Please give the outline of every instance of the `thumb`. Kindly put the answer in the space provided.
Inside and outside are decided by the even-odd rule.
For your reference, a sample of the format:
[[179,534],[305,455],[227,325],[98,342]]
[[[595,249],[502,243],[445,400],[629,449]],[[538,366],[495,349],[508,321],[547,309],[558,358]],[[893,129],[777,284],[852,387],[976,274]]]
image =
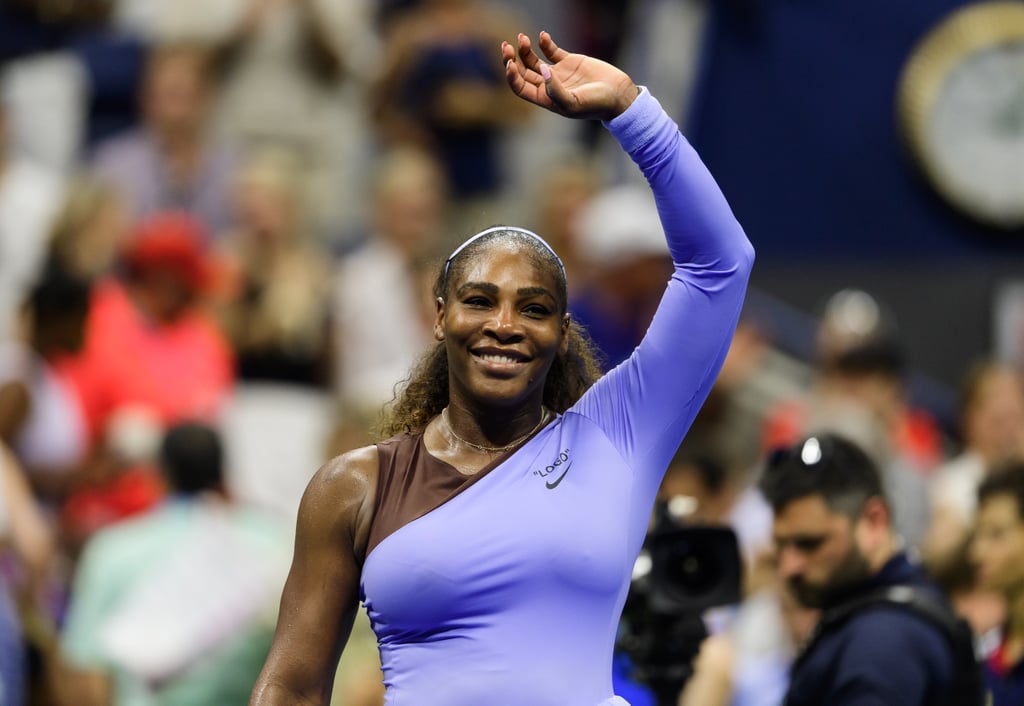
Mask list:
[[566,109],[568,97],[562,85],[554,75],[548,63],[540,62],[540,72],[545,84],[545,90],[547,95],[554,105],[563,110]]

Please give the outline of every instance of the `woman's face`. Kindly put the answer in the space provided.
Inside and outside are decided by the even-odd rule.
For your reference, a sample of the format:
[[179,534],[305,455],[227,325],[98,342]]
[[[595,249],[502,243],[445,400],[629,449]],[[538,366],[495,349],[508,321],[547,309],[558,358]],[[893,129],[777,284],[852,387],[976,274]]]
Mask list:
[[555,356],[567,348],[568,317],[563,314],[555,275],[538,264],[529,251],[514,243],[493,242],[486,245],[450,282],[447,301],[438,301],[434,335],[446,344],[452,400],[463,399],[466,405],[514,405],[542,399],[545,380]]
[[984,501],[979,508],[975,531],[970,548],[971,558],[977,568],[979,582],[982,586],[998,591],[1019,593],[1024,587],[1024,523],[1021,519],[1015,498],[1008,494],[997,494]]

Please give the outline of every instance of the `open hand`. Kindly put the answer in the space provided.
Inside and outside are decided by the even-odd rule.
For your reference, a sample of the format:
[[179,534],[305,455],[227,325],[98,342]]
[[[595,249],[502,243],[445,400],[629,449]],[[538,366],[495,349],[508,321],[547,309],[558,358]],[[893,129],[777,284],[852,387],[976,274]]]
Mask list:
[[506,78],[514,93],[525,100],[564,116],[575,118],[610,120],[625,111],[636,97],[639,90],[627,74],[611,64],[586,55],[571,53],[559,48],[547,32],[541,32],[539,44],[546,60],[542,60],[533,50],[530,39],[524,34],[518,34],[517,47],[508,42],[502,42],[501,48],[506,70]]

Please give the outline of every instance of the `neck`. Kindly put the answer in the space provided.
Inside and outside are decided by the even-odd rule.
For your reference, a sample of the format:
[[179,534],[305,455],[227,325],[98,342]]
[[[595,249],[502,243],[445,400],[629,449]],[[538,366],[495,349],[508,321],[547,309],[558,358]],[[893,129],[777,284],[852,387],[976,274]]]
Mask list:
[[877,573],[895,556],[901,551],[902,547],[900,540],[894,535],[891,532],[884,542],[878,547],[876,551],[869,555],[869,565],[872,573]]
[[161,129],[154,130],[153,134],[157,143],[168,160],[176,162],[192,162],[200,152],[200,135],[197,130],[181,128]]
[[475,414],[451,404],[442,411],[442,419],[454,443],[488,453],[501,453],[512,449],[522,443],[542,426],[549,418],[549,411],[542,406],[528,411],[520,412],[505,418],[496,418],[487,414]]

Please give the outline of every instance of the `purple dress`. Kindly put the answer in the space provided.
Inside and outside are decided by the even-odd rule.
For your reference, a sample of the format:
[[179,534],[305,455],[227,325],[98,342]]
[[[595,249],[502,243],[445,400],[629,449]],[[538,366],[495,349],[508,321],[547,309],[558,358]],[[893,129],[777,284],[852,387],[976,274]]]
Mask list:
[[[612,655],[620,615],[661,478],[715,379],[723,361],[743,303],[754,252],[712,177],[655,99],[645,90],[627,111],[606,125],[647,176],[657,203],[676,268],[647,335],[632,356],[597,382],[576,405],[443,503],[392,531],[371,549],[362,571],[361,594],[379,641],[388,706],[590,706],[626,703],[612,693]],[[445,468],[436,458],[426,465]]]

